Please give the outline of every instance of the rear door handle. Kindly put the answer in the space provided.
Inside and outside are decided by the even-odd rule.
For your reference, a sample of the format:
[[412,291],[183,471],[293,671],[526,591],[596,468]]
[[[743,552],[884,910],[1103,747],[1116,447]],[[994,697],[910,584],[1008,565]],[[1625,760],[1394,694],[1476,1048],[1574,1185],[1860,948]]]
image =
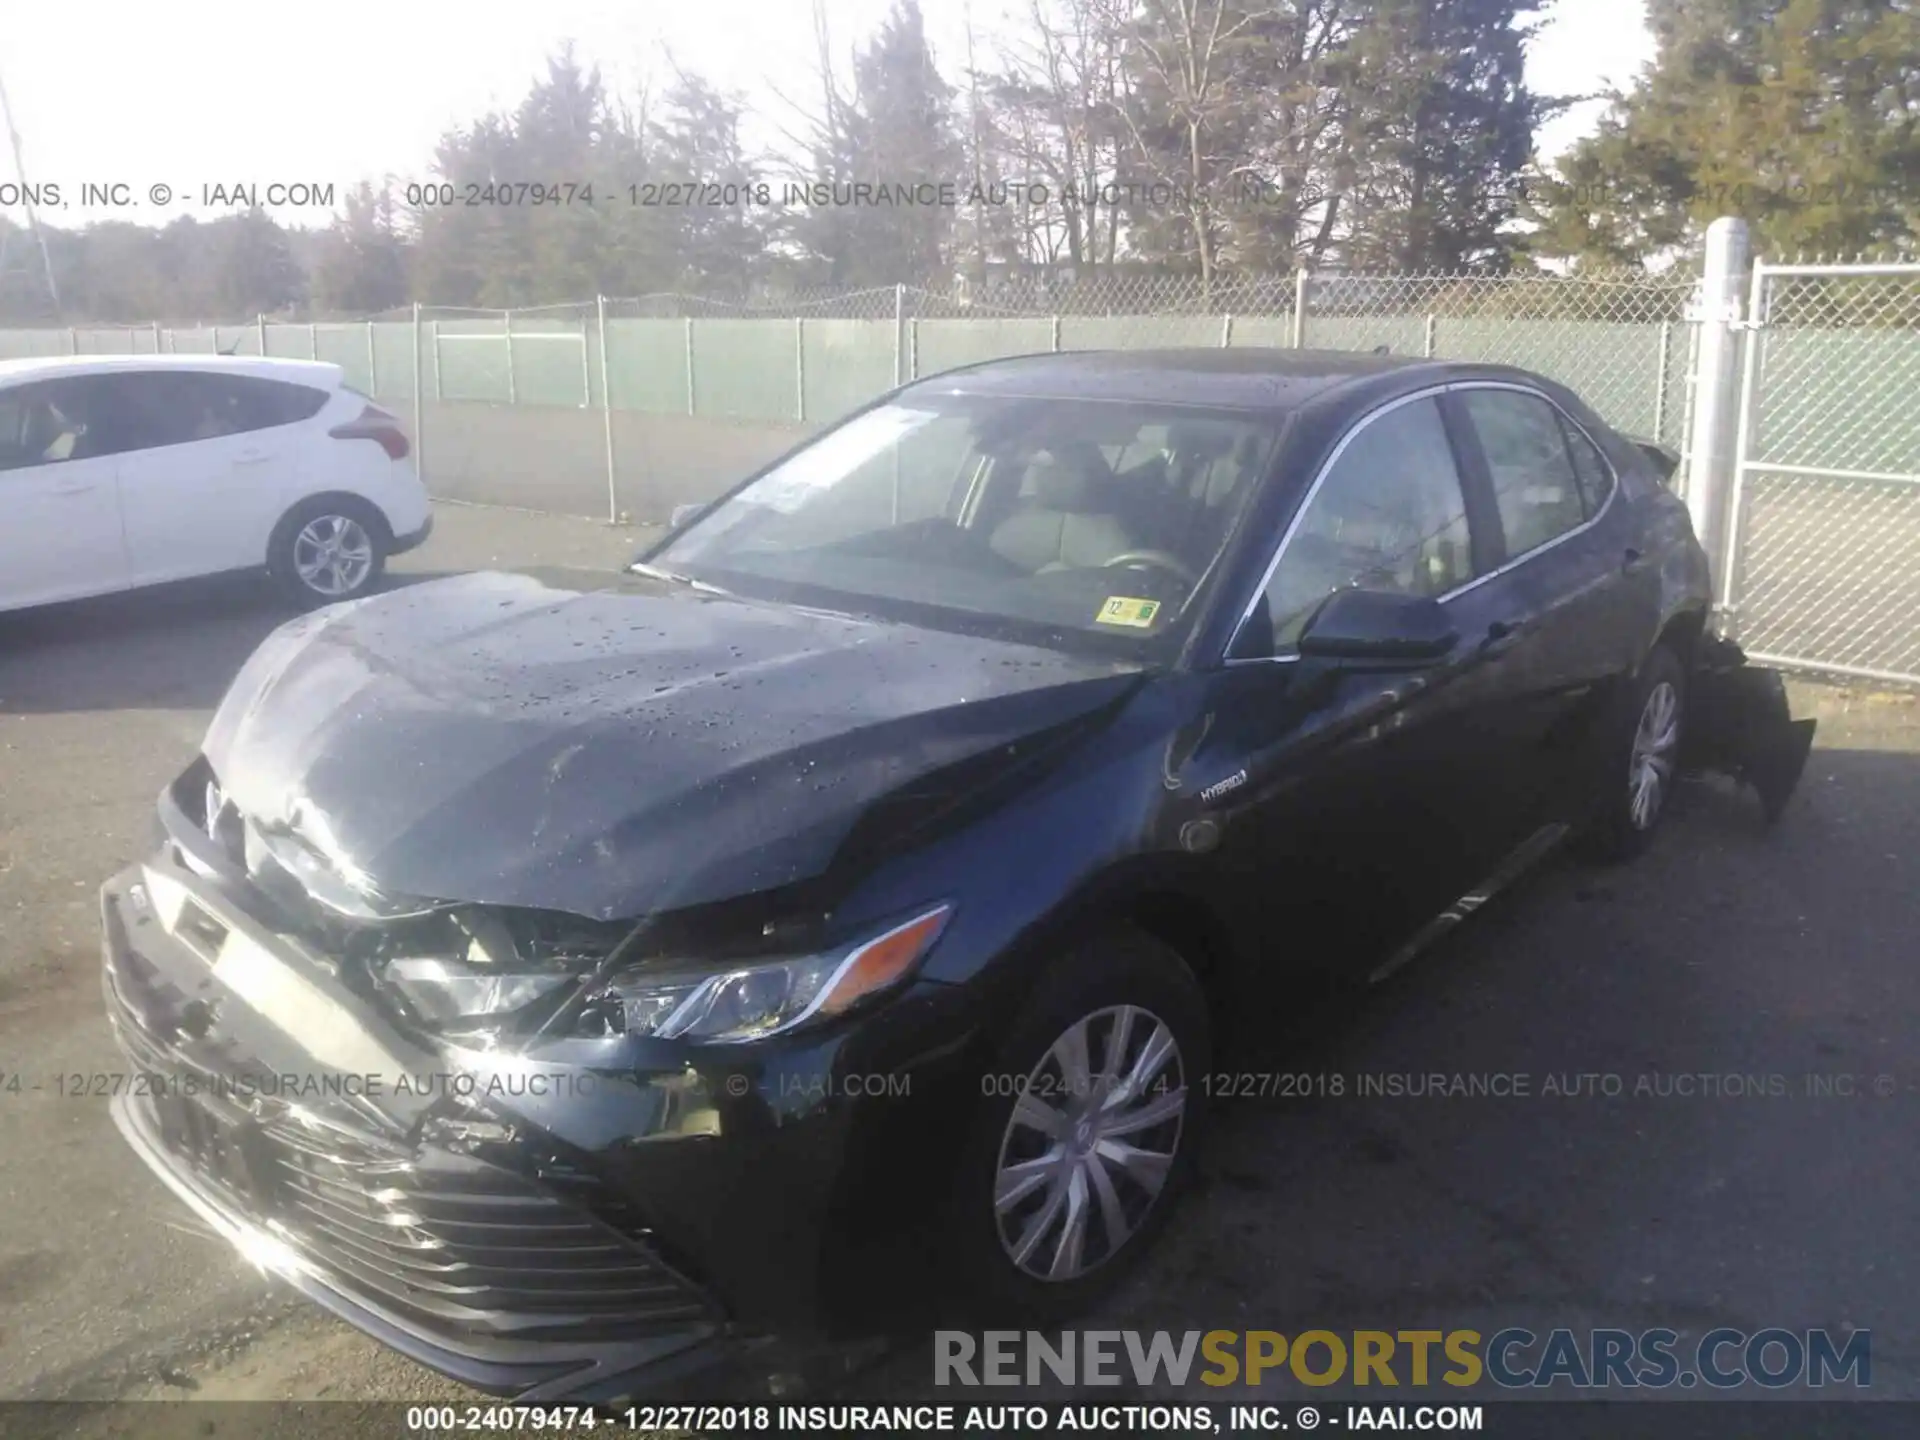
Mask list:
[[96,482],[67,481],[57,485],[54,489],[54,493],[61,495],[77,495],[90,492],[97,488]]
[[250,448],[239,451],[235,457],[235,464],[253,464],[263,462],[270,458],[269,452],[259,448]]
[[1629,547],[1625,550],[1622,565],[1623,573],[1635,573],[1646,565],[1648,558],[1643,552],[1636,548]]

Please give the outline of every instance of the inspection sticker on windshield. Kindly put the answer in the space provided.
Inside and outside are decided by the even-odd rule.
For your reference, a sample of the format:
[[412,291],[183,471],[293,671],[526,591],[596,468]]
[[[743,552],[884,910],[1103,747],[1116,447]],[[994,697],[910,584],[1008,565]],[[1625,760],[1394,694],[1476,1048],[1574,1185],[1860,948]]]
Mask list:
[[1150,628],[1160,607],[1160,602],[1153,600],[1117,596],[1107,598],[1095,619],[1097,623],[1142,628]]

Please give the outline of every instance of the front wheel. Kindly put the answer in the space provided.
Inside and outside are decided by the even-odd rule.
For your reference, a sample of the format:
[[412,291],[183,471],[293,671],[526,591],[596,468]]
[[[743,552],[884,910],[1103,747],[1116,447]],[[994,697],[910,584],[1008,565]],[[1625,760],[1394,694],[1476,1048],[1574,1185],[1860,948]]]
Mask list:
[[1585,838],[1585,850],[1595,858],[1605,861],[1629,860],[1646,849],[1667,810],[1676,781],[1686,715],[1686,672],[1675,652],[1659,644],[1651,652],[1603,744],[1598,779],[1597,812]]
[[279,589],[294,603],[305,608],[357,598],[369,592],[382,575],[389,545],[386,526],[369,505],[346,498],[322,498],[295,508],[277,528],[269,554],[268,569]]
[[1204,1109],[1202,1087],[1211,1051],[1204,995],[1177,952],[1129,927],[1103,933],[1062,956],[1023,1007],[982,1082],[982,1097],[965,1143],[955,1196],[959,1275],[987,1318],[1065,1316],[1086,1308],[1149,1250],[1190,1173]]

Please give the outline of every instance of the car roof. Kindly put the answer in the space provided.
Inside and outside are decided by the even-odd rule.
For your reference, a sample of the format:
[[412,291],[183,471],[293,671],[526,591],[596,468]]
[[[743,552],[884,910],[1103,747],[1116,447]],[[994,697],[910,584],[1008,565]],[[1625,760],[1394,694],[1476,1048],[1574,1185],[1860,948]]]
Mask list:
[[904,394],[1004,395],[1009,397],[1112,400],[1287,413],[1328,402],[1338,409],[1361,408],[1399,394],[1439,384],[1476,380],[1518,382],[1556,394],[1562,389],[1540,375],[1505,365],[1396,356],[1364,352],[1253,347],[1053,352],[987,361],[939,373],[906,388]]
[[155,371],[189,371],[249,375],[331,388],[338,386],[343,372],[339,365],[329,362],[275,357],[271,356],[170,355],[93,355],[24,357],[0,360],[0,384],[92,374]]

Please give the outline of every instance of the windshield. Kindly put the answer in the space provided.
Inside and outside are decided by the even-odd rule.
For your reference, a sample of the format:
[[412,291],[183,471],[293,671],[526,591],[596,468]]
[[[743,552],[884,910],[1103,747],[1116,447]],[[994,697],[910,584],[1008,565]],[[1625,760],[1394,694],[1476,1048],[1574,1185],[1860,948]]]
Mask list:
[[886,404],[831,430],[717,506],[647,559],[656,568],[728,588],[768,590],[819,603],[885,611],[897,605],[999,620],[1024,629],[1153,639],[1178,628],[1271,458],[1278,425],[1271,417],[1116,402],[944,395]]

